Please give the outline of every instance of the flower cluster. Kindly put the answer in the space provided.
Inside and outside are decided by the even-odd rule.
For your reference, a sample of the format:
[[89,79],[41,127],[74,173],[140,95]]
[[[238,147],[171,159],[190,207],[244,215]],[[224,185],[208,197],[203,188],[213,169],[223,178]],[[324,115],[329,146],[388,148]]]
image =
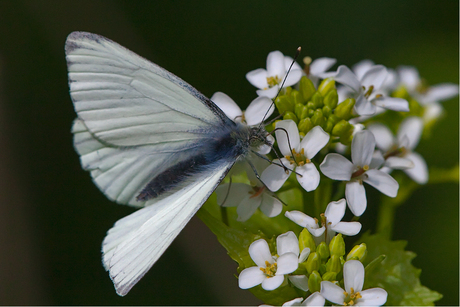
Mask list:
[[[247,227],[258,227],[250,223],[252,216],[262,212],[265,220],[275,218],[272,227],[289,231],[278,232],[276,238],[263,235],[260,227],[254,241],[248,247],[248,256],[256,266],[244,265],[237,280],[241,289],[260,287],[265,291],[281,291],[291,289],[283,305],[323,305],[327,302],[342,305],[383,305],[387,300],[387,293],[382,287],[363,290],[365,270],[363,264],[367,254],[367,244],[357,244],[347,253],[344,237],[359,235],[362,225],[357,220],[375,200],[368,200],[365,187],[369,185],[391,199],[397,196],[403,174],[418,184],[426,184],[429,179],[428,167],[422,156],[414,151],[425,129],[439,119],[442,109],[440,102],[458,95],[458,85],[442,84],[430,87],[423,84],[415,68],[402,66],[394,70],[365,59],[351,68],[340,64],[336,71],[328,71],[336,63],[335,59],[321,58],[314,61],[306,57],[303,68],[291,58],[283,55],[279,50],[268,54],[266,69],[257,69],[247,73],[246,78],[255,87],[258,97],[253,100],[246,111],[242,111],[230,97],[223,93],[215,93],[211,99],[234,121],[244,125],[253,126],[263,124],[274,112],[279,118],[265,127],[274,147],[264,146],[252,159],[254,165],[239,182],[228,181],[217,188],[217,201],[223,210],[236,206],[236,222],[245,223],[241,228],[247,232]],[[287,202],[281,199],[283,194],[295,190],[301,196]],[[353,219],[347,218],[347,206]],[[393,176],[394,172],[404,171]]]

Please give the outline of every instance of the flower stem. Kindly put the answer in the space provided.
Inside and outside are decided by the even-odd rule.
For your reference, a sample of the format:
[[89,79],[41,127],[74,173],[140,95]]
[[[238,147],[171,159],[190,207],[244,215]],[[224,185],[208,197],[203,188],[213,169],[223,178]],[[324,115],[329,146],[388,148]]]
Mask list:
[[220,207],[222,222],[227,226],[229,226],[228,216],[227,212],[227,208],[222,206]]

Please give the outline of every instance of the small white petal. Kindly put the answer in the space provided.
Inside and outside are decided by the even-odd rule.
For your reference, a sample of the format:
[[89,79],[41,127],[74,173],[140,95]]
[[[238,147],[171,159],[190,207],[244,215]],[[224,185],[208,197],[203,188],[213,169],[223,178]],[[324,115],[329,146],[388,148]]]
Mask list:
[[[302,70],[296,69],[292,69],[286,79],[283,87],[291,86],[294,85],[299,82],[302,76]],[[282,79],[281,83],[283,81]]]
[[331,202],[328,204],[324,214],[328,223],[331,223],[331,226],[333,226],[340,222],[343,217],[345,213],[346,207],[346,203],[345,199],[341,199],[341,200],[333,202]]
[[444,110],[440,103],[434,102],[435,103],[431,103],[426,106],[423,115],[423,119],[425,123],[432,121],[437,119],[443,114]]
[[234,183],[230,184],[226,183],[219,186],[216,190],[217,199],[217,203],[221,206],[228,207],[233,207],[238,206],[249,193],[253,190],[251,186],[247,184],[241,183]]
[[277,253],[278,255],[282,255],[289,252],[294,254],[299,255],[300,252],[299,247],[299,242],[296,236],[293,231],[289,231],[285,233],[278,236],[276,240],[277,249]]
[[382,85],[388,74],[386,67],[382,65],[374,65],[368,69],[360,80],[361,80],[361,84],[366,88],[366,91],[370,86],[374,86],[374,90],[379,90]]
[[399,185],[397,181],[387,173],[375,169],[371,169],[366,172],[367,178],[363,180],[363,181],[372,186],[384,194],[390,197],[396,197],[399,187]]
[[384,159],[383,155],[380,150],[375,150],[372,156],[371,163],[369,164],[369,168],[373,169],[378,168],[385,163],[385,159]]
[[407,158],[395,157],[396,156],[387,158],[386,163],[385,161],[385,166],[394,169],[409,169],[414,167],[414,163],[409,159]]
[[346,189],[345,193],[348,206],[353,214],[356,216],[361,216],[364,212],[367,206],[367,202],[365,190],[363,185],[356,181],[352,182],[348,182],[346,185]]
[[314,228],[314,227],[318,228],[318,225],[316,220],[302,212],[294,210],[295,211],[287,211],[285,212],[285,216],[300,226],[304,227],[305,228],[309,227]]
[[271,146],[266,144],[264,144],[260,145],[257,151],[259,154],[264,155],[269,154],[272,149],[274,147],[272,147],[275,142],[275,138],[271,135],[268,135],[266,138],[267,142],[271,144]]
[[366,59],[359,62],[352,66],[352,70],[355,74],[360,81],[364,75],[369,69],[375,65],[374,62],[368,59]]
[[400,66],[396,69],[400,77],[401,83],[403,83],[407,88],[409,92],[411,92],[415,91],[417,87],[421,82],[421,80],[418,71],[415,67],[409,66]]
[[320,126],[316,126],[308,132],[302,140],[299,147],[304,149],[305,155],[308,159],[312,159],[320,150],[326,146],[330,138],[329,134],[324,131]]
[[252,71],[251,71],[246,74],[246,79],[254,86],[260,89],[268,88],[267,77],[268,77],[267,72],[265,69],[257,69]]
[[241,110],[237,104],[227,95],[224,93],[220,92],[216,92],[210,99],[232,120],[234,121],[241,120],[243,114]]
[[303,188],[308,192],[315,190],[318,186],[320,181],[320,175],[316,167],[313,163],[307,163],[302,166],[298,166],[296,169],[297,174],[296,176],[298,181]]
[[429,87],[421,103],[427,103],[438,102],[450,99],[454,97],[458,96],[459,91],[459,87],[457,84],[449,83],[441,83],[443,84],[439,84]]
[[363,130],[365,131],[358,132],[353,138],[351,148],[351,156],[353,164],[362,167],[370,164],[374,152],[375,146],[375,138],[371,131]]
[[292,284],[298,288],[304,291],[308,291],[308,280],[307,276],[303,275],[290,275],[288,277]]
[[[280,164],[280,160],[276,159],[272,161],[276,164],[272,164],[265,169],[262,173],[260,177],[262,182],[266,185],[268,189],[273,192],[279,190],[290,175],[290,172],[288,173],[285,172],[284,168],[278,165],[277,164]],[[282,158],[283,163],[286,167],[290,166],[289,162],[284,158]]]
[[295,62],[293,58],[289,56],[284,56],[284,61],[286,70],[288,70],[292,63],[292,67],[291,70],[302,70],[302,67],[296,62]]
[[261,197],[251,197],[251,195],[247,194],[246,193],[246,197],[245,197],[237,208],[237,212],[238,216],[237,221],[242,222],[244,222],[248,220],[255,212],[260,205],[261,201]]
[[275,133],[278,144],[279,149],[283,156],[292,156],[291,149],[298,151],[300,142],[300,137],[299,132],[297,126],[293,120],[283,120],[276,123],[276,129],[277,129]]
[[265,290],[270,291],[274,290],[280,286],[283,283],[284,279],[284,275],[278,275],[280,276],[267,277],[262,283],[262,288]]
[[380,288],[372,288],[360,292],[362,298],[358,299],[357,302],[356,306],[381,306],[385,304],[386,303],[388,294],[384,289]]
[[270,252],[268,244],[264,239],[260,239],[255,241],[249,246],[249,254],[251,258],[256,264],[257,266],[265,268],[266,266],[265,262],[268,261],[271,265],[275,262]]
[[310,75],[317,76],[325,72],[329,69],[335,64],[337,60],[333,58],[323,57],[322,58],[318,58],[313,61],[310,65]]
[[322,281],[321,284],[321,289],[320,294],[326,299],[331,302],[339,305],[343,305],[345,297],[343,289],[329,281]]
[[[282,306],[284,307],[285,306],[300,306],[301,302],[302,302],[303,298],[297,298],[295,299],[294,299],[290,301],[284,302]],[[261,305],[258,307],[264,306],[266,305]],[[269,306],[271,305],[267,305],[265,306]]]
[[279,87],[280,86],[276,85],[270,88],[260,89],[256,91],[257,95],[259,96],[263,96],[267,97],[271,99],[275,98],[279,91]]
[[266,64],[267,69],[267,73],[269,77],[274,77],[276,76],[281,79],[285,75],[286,69],[284,62],[284,55],[279,51],[273,51],[268,54]]
[[243,270],[240,274],[238,278],[238,283],[240,288],[243,289],[247,289],[251,288],[260,284],[266,279],[266,275],[261,271],[259,267],[254,266],[254,267],[247,268]]
[[334,78],[337,82],[347,86],[351,88],[355,93],[359,93],[361,90],[361,84],[360,82],[352,71],[347,67],[343,65],[340,65],[337,70],[337,72]]
[[343,267],[344,285],[346,292],[351,293],[351,288],[353,288],[354,292],[359,292],[362,290],[364,282],[364,274],[365,272],[363,264],[357,260],[350,260],[346,261]]
[[332,230],[338,233],[341,233],[348,236],[353,236],[359,233],[362,227],[361,223],[357,222],[340,222],[331,227]]
[[320,228],[318,228],[318,226],[313,227],[309,226],[306,227],[310,234],[316,238],[317,238],[323,235],[326,229],[325,226],[323,226]]
[[357,114],[362,116],[373,115],[377,112],[377,107],[373,104],[366,98],[365,98],[363,94],[361,94],[356,98],[356,102],[354,108]]
[[264,119],[269,117],[273,113],[274,109],[274,105],[272,102],[272,100],[267,97],[258,97],[253,100],[245,111],[245,115],[246,123],[250,126],[256,125],[262,122]]
[[302,304],[304,306],[324,306],[325,302],[325,298],[318,292],[315,292],[309,296]]
[[282,275],[291,273],[295,271],[298,267],[298,254],[292,253],[293,252],[288,252],[281,255],[280,256],[277,260],[277,268],[276,275]]
[[405,135],[408,139],[407,149],[412,150],[418,145],[423,129],[423,120],[419,117],[413,116],[405,119],[400,125],[397,136],[398,141],[400,146],[402,146],[402,139]]
[[262,197],[262,201],[259,208],[267,217],[274,217],[280,214],[282,210],[282,203],[277,199],[271,196],[266,193],[263,193]]
[[392,133],[390,129],[386,126],[382,124],[372,124],[367,127],[368,130],[372,132],[375,138],[377,147],[383,150],[383,151],[387,151],[390,150],[394,143],[394,138]]
[[418,183],[420,184],[424,184],[428,182],[428,168],[426,163],[423,157],[419,154],[415,152],[412,152],[408,154],[407,153],[406,158],[411,160],[414,164],[414,168],[404,170],[407,174],[412,179]]
[[409,110],[409,104],[407,100],[405,99],[392,97],[382,96],[381,97],[375,98],[371,100],[373,104],[379,107],[386,109],[393,110],[393,111],[408,112]]
[[310,253],[310,248],[307,247],[303,249],[299,257],[298,262],[301,263],[307,260],[308,257]]
[[332,179],[337,180],[341,180],[346,181],[350,180],[352,174],[354,169],[354,165],[347,159],[341,155],[335,153],[327,154],[320,166],[321,172],[326,176]]

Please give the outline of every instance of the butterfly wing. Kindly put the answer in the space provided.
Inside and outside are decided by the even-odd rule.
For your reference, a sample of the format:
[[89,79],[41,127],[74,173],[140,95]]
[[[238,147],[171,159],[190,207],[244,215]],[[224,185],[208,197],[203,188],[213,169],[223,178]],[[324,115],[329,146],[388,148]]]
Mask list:
[[83,168],[91,172],[94,182],[108,198],[119,203],[135,206],[144,206],[150,203],[136,201],[136,197],[140,192],[154,177],[178,163],[188,159],[213,138],[212,132],[222,127],[234,125],[217,106],[191,86],[176,76],[110,40],[98,35],[84,32],[73,32],[68,37],[66,43],[66,57],[68,65],[70,92],[78,118],[73,127],[74,143],[77,151],[80,155]]

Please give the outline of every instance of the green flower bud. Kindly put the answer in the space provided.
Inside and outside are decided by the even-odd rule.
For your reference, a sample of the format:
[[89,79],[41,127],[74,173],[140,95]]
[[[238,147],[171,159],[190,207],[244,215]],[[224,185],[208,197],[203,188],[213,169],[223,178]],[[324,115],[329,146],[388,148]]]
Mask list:
[[314,103],[311,101],[309,101],[306,105],[308,109],[310,109],[314,111],[316,109]]
[[308,112],[308,108],[304,105],[300,103],[297,103],[295,107],[295,113],[298,119],[301,120],[307,117]]
[[299,236],[299,247],[301,252],[303,249],[308,247],[310,250],[310,252],[315,252],[316,250],[316,245],[312,236],[309,231],[305,228],[301,231],[301,232]]
[[350,130],[353,131],[354,129],[353,125],[349,123],[349,122],[345,120],[341,120],[333,127],[332,131],[332,135],[336,136],[340,136],[349,132]]
[[322,279],[325,281],[336,281],[337,279],[337,273],[333,272],[326,272],[326,273],[322,275]]
[[332,255],[342,256],[345,255],[345,243],[341,234],[340,233],[335,236],[332,239],[329,244],[329,248],[331,256],[332,258]]
[[333,124],[332,122],[328,120],[326,123],[324,128],[325,132],[326,132],[330,134],[333,128]]
[[349,98],[338,104],[335,109],[334,114],[338,117],[342,119],[347,120],[351,119],[353,116],[352,112],[355,104],[355,99],[351,98]]
[[313,127],[313,125],[310,118],[308,117],[305,118],[301,120],[300,121],[298,125],[299,132],[303,132],[305,134],[309,132]]
[[315,126],[321,126],[325,125],[326,121],[325,117],[324,117],[321,109],[317,109],[314,113],[312,117],[311,118],[312,124]]
[[341,143],[347,146],[352,144],[351,143],[353,138],[353,130],[355,129],[351,129],[347,132],[342,134],[339,139]]
[[348,254],[346,258],[347,262],[349,260],[359,260],[361,261],[366,257],[367,253],[367,247],[365,243],[363,243],[359,245],[355,245],[352,249]]
[[326,264],[326,270],[329,272],[335,272],[337,275],[342,269],[342,265],[340,259],[340,257],[336,255],[332,255]]
[[304,101],[309,101],[310,99],[316,91],[316,89],[311,80],[309,79],[305,76],[303,76],[300,81],[299,84],[299,89]]
[[312,252],[308,257],[307,261],[306,262],[306,266],[307,272],[311,274],[314,271],[318,271],[320,267],[321,261],[319,256],[316,252]]
[[331,78],[327,78],[323,80],[322,81],[318,87],[318,93],[319,91],[324,98],[331,90],[335,89],[335,80]]
[[325,263],[321,263],[318,271],[321,275],[321,276],[327,272]]
[[311,98],[312,103],[313,101],[314,107],[315,109],[322,108],[324,106],[323,102],[323,98],[321,94],[319,92],[315,92]]
[[288,111],[287,110],[283,117],[284,120],[288,120],[289,119],[293,120],[296,124],[298,123],[298,119],[296,115],[292,112]]
[[282,114],[289,111],[292,112],[294,111],[294,106],[291,102],[288,96],[282,95],[284,96],[278,96],[275,100],[275,104],[280,114]]
[[325,95],[323,100],[324,104],[332,109],[336,108],[336,107],[338,104],[338,94],[336,89],[335,88],[331,90]]
[[324,107],[323,105],[322,111],[324,116],[327,117],[331,114],[331,109],[330,107],[325,105]]
[[305,101],[302,96],[302,95],[299,91],[295,90],[292,90],[291,93],[290,98],[294,105],[300,104],[304,104],[305,102]]
[[329,256],[329,250],[327,244],[325,242],[321,242],[317,247],[316,251],[321,259],[321,260],[325,261]]
[[336,116],[337,115],[331,114],[330,114],[328,118],[328,121],[331,121],[333,124],[334,125],[340,121],[341,119]]
[[309,290],[312,294],[313,293],[317,291],[320,291],[321,287],[321,281],[323,281],[320,274],[316,271],[313,271],[308,278],[308,282]]

